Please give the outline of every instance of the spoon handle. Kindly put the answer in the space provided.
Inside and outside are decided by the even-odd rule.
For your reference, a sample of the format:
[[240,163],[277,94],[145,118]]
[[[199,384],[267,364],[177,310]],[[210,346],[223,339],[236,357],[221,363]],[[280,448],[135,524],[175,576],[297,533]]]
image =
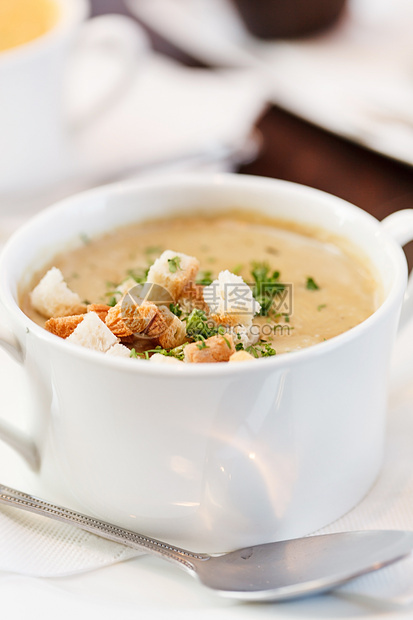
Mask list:
[[195,561],[206,560],[211,556],[204,554],[197,554],[149,537],[131,531],[86,515],[77,512],[70,509],[54,505],[44,500],[0,484],[0,503],[18,508],[69,524],[112,541],[131,547],[138,550],[157,555],[176,563],[193,573]]

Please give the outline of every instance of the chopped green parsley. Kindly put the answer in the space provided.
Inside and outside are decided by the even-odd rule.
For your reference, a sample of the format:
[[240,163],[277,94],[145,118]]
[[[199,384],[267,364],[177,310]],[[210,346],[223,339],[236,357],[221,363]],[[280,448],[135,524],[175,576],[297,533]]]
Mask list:
[[280,272],[276,271],[270,272],[270,268],[268,264],[264,262],[253,262],[251,273],[255,283],[253,290],[253,295],[260,304],[261,306],[260,316],[268,316],[275,297],[285,290],[285,285],[279,282]]
[[176,273],[179,269],[181,269],[180,261],[181,261],[180,257],[176,256],[168,260],[169,271],[172,273]]
[[186,333],[188,337],[196,341],[206,339],[219,333],[219,328],[211,321],[203,310],[195,308],[186,319]]
[[144,268],[138,267],[140,268],[131,269],[127,270],[127,275],[133,279],[136,283],[141,284],[145,283],[147,279],[147,277],[149,270],[149,266],[148,268]]
[[237,351],[244,350],[251,354],[254,358],[275,356],[276,352],[269,343],[264,340],[261,340],[254,345],[251,345],[245,348],[242,343],[237,343],[235,347]]
[[306,285],[306,289],[311,290],[319,290],[320,288],[319,286],[312,277],[307,277]]
[[207,286],[211,284],[213,280],[213,272],[209,270],[205,270],[199,272],[196,279],[196,284],[202,285],[203,286]]

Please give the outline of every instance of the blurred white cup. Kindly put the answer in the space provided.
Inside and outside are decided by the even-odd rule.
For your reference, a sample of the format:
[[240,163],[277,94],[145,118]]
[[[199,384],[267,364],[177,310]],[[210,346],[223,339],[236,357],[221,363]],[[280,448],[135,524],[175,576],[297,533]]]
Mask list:
[[140,29],[132,20],[120,15],[106,15],[94,18],[84,23],[90,11],[89,0],[52,0],[58,5],[59,17],[55,25],[43,35],[25,44],[0,52],[0,194],[38,190],[68,176],[73,163],[71,155],[71,134],[79,127],[91,121],[94,116],[90,109],[86,115],[79,110],[76,118],[68,117],[64,97],[64,86],[70,57],[76,46],[83,45],[114,54],[122,59],[122,75],[108,75],[109,85],[99,93],[95,104],[97,112],[110,105],[122,90],[129,75],[135,67],[138,54],[147,44]]

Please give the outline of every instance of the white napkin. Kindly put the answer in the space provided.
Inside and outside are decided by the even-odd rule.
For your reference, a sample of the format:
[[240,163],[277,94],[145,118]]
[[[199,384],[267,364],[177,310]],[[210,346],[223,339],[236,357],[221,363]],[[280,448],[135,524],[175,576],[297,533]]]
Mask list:
[[43,577],[54,577],[83,572],[99,568],[134,557],[139,554],[134,550],[93,535],[79,529],[32,514],[3,505],[0,509],[0,543],[2,550],[0,556],[0,571]]
[[288,41],[281,40],[267,41],[259,40],[247,32],[231,0],[126,0],[130,10],[156,31],[193,56],[213,65],[254,67],[267,81],[271,101],[320,126],[405,162],[413,165],[413,38],[411,34],[413,15],[413,3],[409,0],[350,0],[342,19],[329,30],[310,37]]

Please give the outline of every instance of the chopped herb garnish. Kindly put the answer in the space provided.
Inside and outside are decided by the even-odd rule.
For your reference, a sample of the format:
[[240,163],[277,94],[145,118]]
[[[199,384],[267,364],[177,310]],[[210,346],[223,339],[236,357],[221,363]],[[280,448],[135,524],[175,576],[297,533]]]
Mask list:
[[234,275],[239,275],[243,268],[243,266],[242,264],[238,264],[232,269],[232,273],[236,274]]
[[276,271],[270,273],[270,268],[268,264],[264,262],[253,262],[251,273],[255,283],[253,290],[253,295],[260,304],[261,306],[260,316],[268,316],[270,310],[275,296],[280,294],[285,289],[285,285],[279,282],[280,272]]
[[113,307],[115,306],[117,302],[116,297],[112,296],[107,303],[108,306]]
[[222,336],[226,343],[229,349],[233,348],[231,346],[231,345],[230,341],[224,336]]
[[319,290],[320,287],[318,285],[312,277],[307,277],[306,286],[307,289],[310,290]]
[[235,345],[236,352],[237,351],[244,350],[244,347],[242,343],[240,342]]
[[144,249],[145,254],[149,255],[154,254],[161,254],[162,252],[162,247],[158,246],[149,246]]
[[198,349],[202,350],[203,349],[209,348],[207,344],[206,346],[205,340],[203,339],[196,345]]
[[290,321],[290,316],[287,314],[282,315],[284,316],[284,319],[285,323],[289,323]]
[[146,282],[148,273],[149,272],[149,268],[134,268],[136,269],[131,269],[127,270],[127,275],[133,279],[137,283],[142,284]]
[[261,357],[268,357],[276,355],[276,351],[272,348],[270,344],[263,340],[260,340],[257,344],[248,346],[245,350],[256,358]]
[[179,304],[170,303],[169,308],[172,313],[178,317],[178,318],[182,316],[182,310]]
[[320,311],[328,306],[325,304],[321,304],[317,306],[317,310]]
[[138,358],[139,356],[139,355],[136,350],[135,348],[132,348],[130,352],[130,357],[133,358]]
[[204,311],[199,309],[195,308],[186,319],[186,333],[188,337],[196,341],[208,338],[217,334],[218,332],[218,327],[209,319]]
[[185,343],[181,345],[172,349],[167,352],[167,355],[174,357],[180,360],[184,360],[184,348],[190,343]]
[[256,344],[255,346],[251,345],[252,346],[248,346],[245,350],[256,358],[260,357],[259,356]]
[[205,270],[199,272],[196,279],[196,284],[202,285],[203,286],[207,286],[211,284],[213,280],[213,272],[209,270]]
[[168,260],[169,271],[172,273],[176,273],[179,269],[181,269],[180,261],[181,261],[180,257],[176,256]]
[[[150,354],[155,354],[157,353],[168,357],[174,357],[182,361],[184,358],[184,348],[189,343],[185,343],[168,351],[160,346],[159,345],[153,349],[147,350],[141,353],[137,353],[132,357],[143,357],[146,359],[150,359]],[[134,349],[131,350],[134,351]]]

